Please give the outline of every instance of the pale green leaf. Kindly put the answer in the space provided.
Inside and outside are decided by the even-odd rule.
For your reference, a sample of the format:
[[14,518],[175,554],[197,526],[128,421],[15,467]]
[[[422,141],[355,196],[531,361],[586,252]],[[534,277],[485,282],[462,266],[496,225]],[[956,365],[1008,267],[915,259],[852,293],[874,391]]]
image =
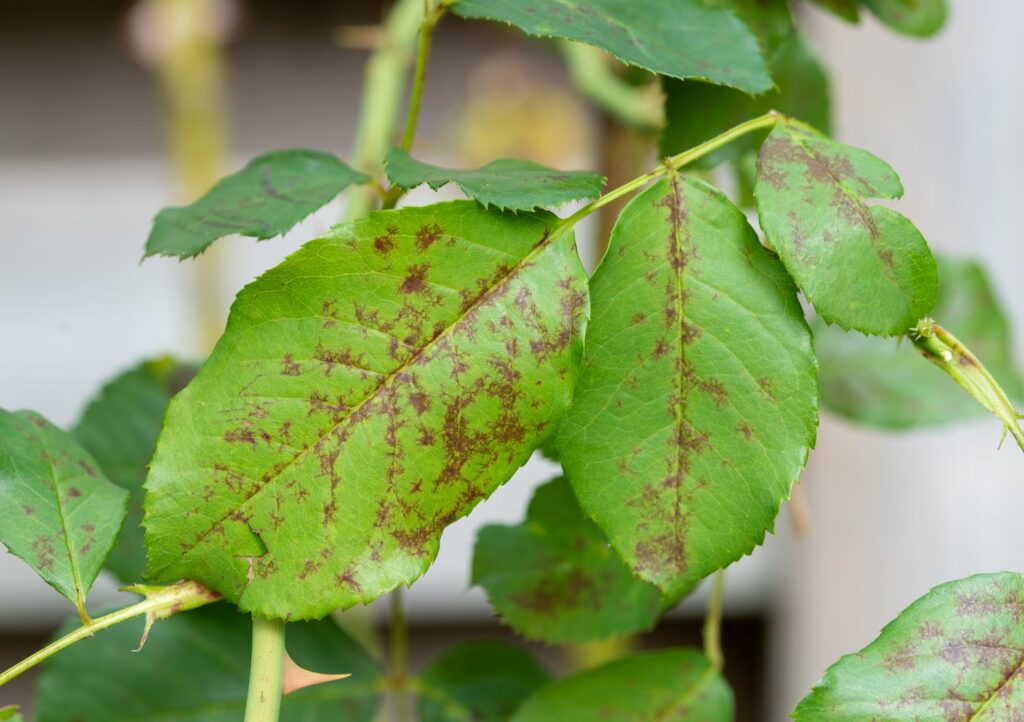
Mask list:
[[[889,428],[903,428],[939,424],[985,415],[986,410],[949,379],[939,368],[925,361],[910,342],[869,337],[831,327],[819,321],[814,328],[816,349],[821,365],[820,379],[823,403],[832,411],[858,422]],[[982,267],[975,262],[950,259],[938,256],[939,296],[934,315],[978,356],[1012,399],[1024,399],[1024,384],[1014,361],[1009,323]]]
[[[133,652],[139,645],[143,622],[121,624],[62,651],[46,664],[40,682],[37,709],[38,722],[239,722],[244,713],[248,683],[252,619],[221,603],[159,621],[140,652]],[[331,620],[291,624],[287,628],[287,652],[303,667],[326,673],[350,673],[352,677],[293,692],[282,699],[280,722],[306,722],[310,720],[344,720],[348,722],[371,722],[379,704],[381,672],[365,653]]]
[[562,464],[584,510],[605,532],[616,549],[639,576],[673,592],[689,589],[705,576],[750,552],[773,526],[775,516],[806,461],[817,424],[816,364],[809,332],[791,282],[778,260],[763,248],[741,212],[717,190],[700,181],[675,177],[655,184],[625,207],[615,226],[606,256],[591,280],[593,313],[587,336],[584,364],[572,407],[561,426],[558,439]]
[[22,722],[22,717],[17,706],[5,706],[0,709],[0,722]]
[[505,482],[547,435],[570,401],[588,308],[586,280],[571,232],[553,233],[559,219],[547,213],[513,215],[484,210],[472,200],[375,213],[309,244],[243,290],[233,306],[225,334],[194,381],[172,401],[147,483],[146,520],[149,573],[155,580],[197,579],[249,610],[273,617],[309,618],[371,600],[422,575],[436,555],[441,532]]
[[863,4],[867,7],[883,22],[895,30],[908,35],[922,37],[932,35],[939,31],[945,23],[947,12],[947,0],[862,0]]
[[664,75],[685,79],[699,79],[736,88],[752,94],[764,92],[773,85],[755,38],[730,10],[709,7],[699,0],[674,0],[670,4],[660,0],[455,0],[451,7],[459,16],[507,22],[534,36],[562,38],[582,42],[604,49],[624,62]]
[[1024,704],[1024,688],[1018,683],[1024,663],[1024,576],[1012,572],[980,575],[940,585],[912,604],[884,628],[876,640],[856,654],[844,656],[826,672],[810,694],[802,700],[792,716],[799,722],[861,722],[867,720],[963,720],[967,722],[1005,722],[1018,719]]
[[733,718],[733,695],[727,683],[702,655],[694,650],[679,649],[628,656],[588,671],[553,682],[528,699],[513,717],[513,722],[566,722],[570,720],[585,722],[604,720],[616,722],[730,722]]
[[145,567],[145,551],[142,527],[143,484],[169,400],[194,375],[195,369],[166,357],[143,362],[116,377],[103,387],[98,396],[87,405],[71,434],[84,449],[91,454],[107,477],[129,492],[127,517],[116,544],[104,565],[125,582],[141,581]]
[[667,604],[658,588],[636,577],[610,547],[605,536],[598,527],[584,516],[567,481],[561,477],[536,490],[523,523],[515,526],[491,525],[480,530],[474,552],[472,576],[473,582],[483,587],[501,619],[527,638],[553,643],[580,642],[628,634],[651,629]]
[[788,124],[779,123],[761,148],[755,194],[761,226],[772,248],[778,253],[790,274],[825,321],[875,335],[902,335],[933,309],[937,290],[936,265],[925,240],[909,220],[887,207],[866,205],[865,199],[901,197],[903,189],[895,172],[884,162],[865,151],[833,141]]
[[86,596],[114,543],[124,520],[128,494],[103,476],[96,461],[68,435],[34,412],[28,411],[11,412],[0,410],[0,540],[11,553],[25,561],[49,584],[75,604],[84,617]]
[[146,256],[160,255],[187,258],[200,254],[216,240],[229,235],[240,235],[265,240],[282,234],[334,198],[349,185],[370,182],[369,176],[354,170],[329,153],[301,149],[271,152],[254,159],[240,171],[222,179],[202,197],[188,206],[163,209],[157,216],[146,244]]
[[455,182],[465,194],[487,207],[492,206],[502,210],[529,211],[539,207],[552,208],[577,200],[592,200],[600,196],[603,177],[588,171],[561,171],[523,160],[499,159],[475,170],[454,170],[428,164],[413,159],[406,151],[396,147],[390,150],[385,160],[385,168],[389,181],[396,186],[408,189],[424,184],[435,190],[451,182]]
[[447,650],[429,664],[420,674],[414,683],[418,698],[417,703],[419,722],[503,722],[509,719],[521,702],[549,680],[550,676],[525,649],[496,641],[464,642]]

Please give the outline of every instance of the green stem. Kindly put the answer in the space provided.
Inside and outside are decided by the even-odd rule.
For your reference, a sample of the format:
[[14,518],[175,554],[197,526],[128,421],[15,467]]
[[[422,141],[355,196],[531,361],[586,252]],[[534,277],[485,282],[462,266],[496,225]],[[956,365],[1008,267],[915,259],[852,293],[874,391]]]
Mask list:
[[253,616],[253,633],[249,683],[244,722],[278,722],[283,689],[283,679],[285,652],[285,621]]
[[401,588],[396,588],[391,595],[390,644],[390,681],[392,686],[396,720],[400,722],[405,722],[410,719],[410,712],[408,694],[407,648],[408,644],[408,625],[405,611],[403,594]]
[[434,7],[430,7],[428,1],[418,35],[419,36],[413,84],[402,142],[402,148],[407,151],[411,149],[421,108],[426,69],[432,43],[434,29],[447,8],[447,4],[443,2]]
[[634,86],[616,74],[609,65],[609,56],[597,48],[578,42],[562,41],[559,44],[573,83],[580,91],[608,113],[629,126],[647,131],[655,131],[663,125],[663,114],[660,96],[650,84],[644,86]]
[[924,357],[936,364],[959,384],[985,408],[997,417],[1004,425],[1003,438],[1009,431],[1024,452],[1024,431],[1018,422],[1024,415],[1017,411],[1003,389],[977,357],[951,333],[930,318],[921,319],[909,335],[912,341]]
[[705,655],[714,668],[719,671],[724,668],[724,656],[721,646],[721,629],[725,570],[718,570],[715,574],[712,586],[703,632],[703,641]]
[[176,613],[196,608],[220,599],[219,595],[197,583],[186,581],[167,587],[133,587],[128,589],[145,595],[145,599],[135,604],[94,619],[43,648],[0,674],[0,687],[67,647],[92,636],[97,632],[125,621],[144,615],[150,620],[166,618]]

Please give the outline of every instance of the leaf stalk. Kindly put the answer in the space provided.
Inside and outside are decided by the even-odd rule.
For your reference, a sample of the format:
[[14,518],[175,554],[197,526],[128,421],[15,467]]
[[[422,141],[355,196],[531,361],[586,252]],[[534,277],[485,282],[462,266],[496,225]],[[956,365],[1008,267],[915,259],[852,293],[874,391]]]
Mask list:
[[277,619],[270,619],[254,615],[249,685],[244,722],[277,722],[279,717],[284,684],[285,652],[285,621]]
[[724,667],[724,656],[721,645],[721,629],[723,608],[724,586],[725,573],[724,569],[720,569],[714,575],[707,613],[703,629],[703,641],[705,654],[715,671],[721,671]]

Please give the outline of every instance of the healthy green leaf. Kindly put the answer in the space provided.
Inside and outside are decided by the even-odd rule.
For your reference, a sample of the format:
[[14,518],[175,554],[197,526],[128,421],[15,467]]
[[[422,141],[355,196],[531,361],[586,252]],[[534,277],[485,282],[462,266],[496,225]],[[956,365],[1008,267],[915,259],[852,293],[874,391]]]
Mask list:
[[[692,81],[664,80],[666,121],[661,138],[661,155],[666,156],[682,152],[714,137],[743,121],[774,109],[827,131],[830,125],[830,100],[828,79],[823,69],[797,35],[793,35],[776,48],[771,56],[771,67],[778,89],[754,99],[735,90]],[[767,133],[748,134],[702,159],[702,165],[709,167],[728,160],[733,160],[758,149]]]
[[[793,32],[793,24],[788,0],[704,0],[705,4],[714,7],[731,9],[753,33],[758,40],[764,56],[769,57],[781,43],[788,39]],[[773,70],[772,75],[778,85],[778,80]]]
[[143,483],[170,398],[186,384],[195,373],[195,369],[166,357],[143,362],[118,376],[104,386],[97,397],[91,401],[70,433],[81,446],[92,455],[105,475],[129,493],[127,518],[116,544],[104,565],[125,582],[141,581],[145,567],[145,551],[142,527]]
[[389,181],[396,186],[408,189],[424,184],[435,190],[451,182],[455,182],[465,194],[487,207],[492,205],[502,210],[528,211],[541,207],[557,207],[575,200],[590,200],[598,198],[605,178],[589,171],[561,171],[523,160],[499,159],[475,170],[462,170],[448,169],[423,163],[414,159],[404,150],[396,147],[390,150],[385,160],[385,168]]
[[560,427],[558,441],[563,467],[585,512],[607,533],[612,545],[639,576],[675,593],[687,590],[705,576],[751,551],[763,538],[806,461],[817,424],[816,364],[810,335],[793,286],[778,260],[763,248],[741,212],[717,190],[700,181],[675,177],[655,184],[626,206],[615,225],[606,257],[591,279],[593,317],[588,329],[584,363],[571,410]]
[[899,32],[910,35],[922,37],[935,34],[944,25],[947,14],[946,0],[862,0],[863,4],[867,7],[883,22]]
[[86,596],[114,543],[124,520],[127,493],[105,478],[99,470],[97,462],[68,435],[32,411],[10,412],[0,409],[0,540],[10,552],[25,561],[51,586],[74,603],[84,619]]
[[549,680],[549,675],[527,651],[515,646],[497,642],[483,641],[462,643],[447,650],[427,666],[414,683],[418,696],[417,705],[420,722],[505,722],[523,701]]
[[[160,623],[139,653],[132,652],[139,644],[142,624],[121,624],[62,651],[46,664],[40,682],[37,712],[39,722],[238,722],[245,708],[249,671],[251,619],[221,603],[170,618]],[[378,706],[380,671],[359,646],[329,619],[321,622],[292,624],[287,627],[287,650],[299,665],[321,671],[351,673],[352,677],[291,693],[282,700],[280,722],[304,722],[308,720],[344,720],[348,722],[371,722]]]
[[762,230],[796,282],[825,321],[875,335],[902,335],[935,306],[937,287],[936,264],[923,237],[908,219],[887,207],[866,205],[864,198],[899,198],[903,189],[895,172],[884,162],[865,151],[832,141],[782,122],[771,133],[761,149],[755,195]]
[[7,706],[0,708],[0,722],[22,722],[22,717],[19,712],[19,708],[16,706]]
[[687,648],[632,655],[570,677],[553,682],[528,699],[512,718],[513,722],[554,722],[602,720],[622,722],[730,722],[733,717],[733,696],[728,684],[700,653]]
[[235,234],[265,240],[282,234],[334,198],[349,185],[370,182],[370,177],[349,167],[331,154],[318,151],[299,149],[272,152],[255,158],[240,171],[221,180],[203,196],[188,206],[162,209],[157,216],[146,244],[146,256],[160,255],[187,258],[200,254],[219,238]]
[[474,554],[472,580],[484,588],[503,621],[528,638],[554,643],[580,642],[633,633],[651,628],[667,604],[658,588],[633,576],[630,570],[608,545],[607,539],[598,527],[584,516],[567,481],[561,477],[538,488],[530,504],[525,522],[515,526],[490,525],[479,532]]
[[[935,366],[925,363],[912,344],[844,332],[819,321],[815,325],[816,348],[821,368],[820,380],[823,403],[832,411],[858,422],[888,428],[905,428],[945,423],[985,415],[985,409],[955,385]],[[1011,398],[1024,399],[1024,385],[1013,358],[1010,327],[1004,312],[981,266],[975,262],[950,259],[938,256],[939,295],[934,314],[983,360],[986,366]]]
[[586,280],[571,232],[552,233],[559,219],[546,213],[512,215],[486,211],[470,200],[375,213],[309,244],[240,292],[223,337],[193,382],[172,401],[147,483],[145,523],[150,575],[156,580],[188,578],[204,582],[244,609],[273,617],[310,618],[372,599],[422,575],[435,557],[441,532],[507,480],[551,429],[568,405],[577,370],[588,303]]
[[940,585],[912,604],[884,628],[876,640],[856,654],[845,656],[832,666],[793,713],[797,721],[861,722],[867,720],[969,720],[975,722],[992,722],[1016,719],[1024,703],[1024,689],[1017,683],[1024,661],[1024,576],[1012,573],[980,575]]
[[830,11],[836,15],[850,22],[857,22],[859,19],[859,5],[862,0],[810,0],[814,3]]
[[582,42],[604,49],[624,62],[661,74],[683,79],[692,78],[729,86],[754,94],[768,90],[773,85],[755,38],[731,11],[707,6],[699,0],[675,0],[668,4],[662,0],[455,0],[450,8],[461,17],[495,20],[510,23],[532,36],[562,38]]

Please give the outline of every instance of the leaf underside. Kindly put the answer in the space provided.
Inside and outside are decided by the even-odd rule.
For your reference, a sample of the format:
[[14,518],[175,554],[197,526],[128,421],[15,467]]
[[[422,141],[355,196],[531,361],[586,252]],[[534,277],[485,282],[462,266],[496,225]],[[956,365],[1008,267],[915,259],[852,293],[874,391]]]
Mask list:
[[698,0],[675,0],[668,4],[660,0],[455,0],[451,10],[462,17],[502,21],[513,25],[533,36],[562,38],[585,43],[604,49],[624,62],[667,76],[699,79],[736,88],[752,94],[764,92],[773,85],[755,38],[731,11],[707,6]]
[[591,670],[553,682],[528,699],[512,718],[512,722],[564,722],[568,720],[612,720],[619,722],[731,722],[733,713],[733,693],[720,674],[714,670],[701,654],[693,650],[668,650],[625,657]]
[[69,436],[32,411],[11,412],[0,410],[0,540],[11,553],[28,563],[44,580],[72,602],[84,615],[86,595],[116,539],[125,517],[127,493],[105,478],[96,461]]
[[[138,653],[131,651],[138,646],[142,630],[142,621],[118,625],[61,652],[48,662],[40,680],[37,714],[38,722],[238,722],[245,708],[249,673],[251,619],[220,603],[161,621]],[[287,635],[288,653],[303,667],[328,672],[352,673],[350,678],[291,693],[282,699],[280,722],[342,719],[348,722],[372,722],[379,703],[381,671],[333,621],[289,625]]]
[[673,177],[652,186],[626,206],[613,231],[607,255],[590,281],[593,307],[582,372],[571,409],[560,428],[558,442],[562,464],[584,510],[606,532],[612,544],[638,575],[675,594],[690,589],[702,578],[752,550],[764,537],[803,467],[814,440],[817,421],[816,365],[810,337],[793,285],[779,262],[761,246],[744,216],[722,193],[700,181]]
[[[941,370],[924,360],[912,344],[848,333],[818,321],[815,325],[815,345],[821,366],[820,377],[823,404],[832,411],[855,421],[885,428],[909,428],[947,423],[986,415],[986,410],[954,384]],[[1015,364],[1009,323],[982,267],[977,262],[956,260],[938,256],[939,296],[934,315],[981,359],[1011,399],[1024,400],[1024,382]]]
[[157,216],[146,244],[146,256],[158,255],[187,258],[200,254],[216,240],[229,235],[240,235],[265,240],[282,234],[334,198],[349,185],[370,182],[370,177],[349,167],[331,154],[312,150],[299,149],[271,152],[255,158],[240,171],[222,179],[203,196],[188,206],[162,209]]
[[865,151],[846,146],[786,124],[777,125],[761,148],[755,194],[761,227],[794,280],[825,321],[865,333],[885,336],[902,335],[935,306],[937,286],[936,266],[924,238],[908,219],[887,207],[866,205],[864,198],[899,198],[903,189],[894,171],[884,162]]
[[435,190],[451,182],[455,182],[466,195],[487,207],[493,206],[501,210],[530,211],[540,207],[554,208],[576,200],[590,200],[598,198],[605,178],[588,171],[561,171],[523,160],[509,159],[498,159],[478,169],[464,170],[447,169],[417,161],[401,148],[391,148],[385,160],[385,168],[390,183],[408,189],[424,184]]
[[667,604],[658,588],[632,575],[631,571],[608,545],[607,539],[597,526],[584,516],[567,481],[561,477],[538,488],[530,504],[525,522],[515,526],[491,525],[480,530],[474,552],[472,581],[484,588],[503,621],[528,638],[551,643],[584,642],[643,631],[653,626]]
[[512,215],[486,211],[472,201],[375,213],[309,244],[242,291],[234,304],[225,334],[195,380],[172,401],[146,487],[146,530],[150,575],[156,580],[190,578],[204,582],[246,610],[282,618],[313,618],[375,598],[422,575],[435,557],[441,532],[507,480],[551,429],[568,405],[578,363],[588,305],[586,281],[571,232],[550,236],[558,218],[546,213]]
[[1024,663],[1024,575],[1009,573],[980,575],[940,585],[912,604],[884,628],[876,640],[856,654],[845,656],[832,666],[795,711],[793,717],[799,721],[860,722],[864,720],[970,720],[974,722],[993,722],[1016,719],[1024,703],[1024,687],[1019,683]]

